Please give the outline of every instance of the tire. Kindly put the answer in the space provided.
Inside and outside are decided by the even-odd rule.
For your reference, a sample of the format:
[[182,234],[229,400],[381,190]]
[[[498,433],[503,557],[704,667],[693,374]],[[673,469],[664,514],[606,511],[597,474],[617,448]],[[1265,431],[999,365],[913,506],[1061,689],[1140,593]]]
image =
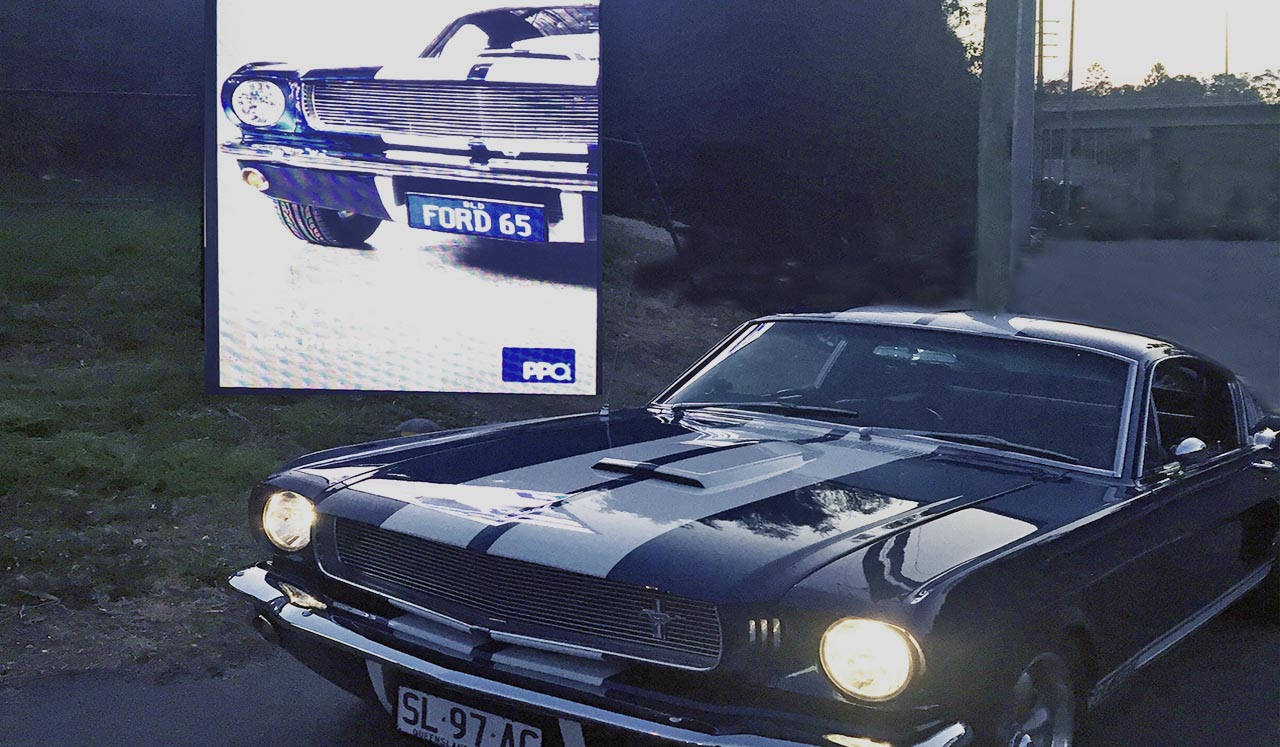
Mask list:
[[348,248],[361,248],[383,221],[374,217],[288,202],[281,200],[274,200],[279,219],[295,237],[312,244]]
[[1084,695],[1083,668],[1076,652],[1049,651],[1039,654],[1024,667],[1002,699],[998,712],[985,721],[985,728],[980,730],[978,744],[987,747],[1087,747],[1087,702]]

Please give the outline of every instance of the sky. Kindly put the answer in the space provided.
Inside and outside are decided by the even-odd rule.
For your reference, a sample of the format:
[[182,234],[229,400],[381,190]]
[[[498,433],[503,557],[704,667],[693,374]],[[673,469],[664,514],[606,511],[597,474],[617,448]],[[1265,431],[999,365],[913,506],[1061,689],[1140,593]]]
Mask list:
[[[1078,86],[1090,64],[1097,61],[1106,69],[1113,84],[1139,84],[1155,62],[1162,62],[1171,75],[1188,74],[1206,78],[1224,70],[1224,30],[1228,13],[1230,18],[1230,72],[1257,74],[1266,69],[1280,70],[1280,0],[1076,0],[1075,76]],[[1065,77],[1071,0],[1044,0],[1046,20],[1057,19],[1059,23],[1046,23],[1046,44],[1056,43],[1060,46],[1046,48],[1046,55],[1057,55],[1045,61],[1045,79]],[[965,0],[970,6],[982,0]]]

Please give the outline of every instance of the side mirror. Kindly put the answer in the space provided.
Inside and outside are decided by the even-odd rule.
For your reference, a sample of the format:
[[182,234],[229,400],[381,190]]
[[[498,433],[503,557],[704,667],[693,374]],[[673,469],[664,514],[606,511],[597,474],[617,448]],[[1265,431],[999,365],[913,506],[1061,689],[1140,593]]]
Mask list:
[[1262,450],[1275,448],[1277,444],[1277,432],[1269,428],[1264,428],[1252,435],[1252,445],[1254,449]]
[[1181,462],[1194,462],[1205,455],[1207,448],[1207,444],[1202,440],[1193,436],[1184,439],[1176,445],[1173,451],[1173,455]]

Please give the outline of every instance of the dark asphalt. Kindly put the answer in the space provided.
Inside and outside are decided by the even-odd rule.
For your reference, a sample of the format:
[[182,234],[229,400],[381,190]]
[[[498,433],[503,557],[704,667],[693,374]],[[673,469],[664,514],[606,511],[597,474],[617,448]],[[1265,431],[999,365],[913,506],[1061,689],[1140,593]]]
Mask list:
[[1012,308],[1023,313],[1043,315],[1128,330],[1170,339],[1216,359],[1244,378],[1273,409],[1280,407],[1280,242],[1232,242],[1201,240],[1144,240],[1100,242],[1054,240],[1020,258]]
[[[109,673],[52,677],[29,681],[0,696],[0,745],[7,747],[103,747],[115,745],[209,747],[268,745],[275,747],[349,747],[353,745],[414,747],[425,743],[395,733],[386,717],[317,677],[286,655],[280,655],[217,679],[185,679],[157,686]],[[1095,747],[1272,747],[1280,743],[1280,627],[1261,625],[1229,615],[1211,623],[1143,672],[1130,687],[1096,714]]]

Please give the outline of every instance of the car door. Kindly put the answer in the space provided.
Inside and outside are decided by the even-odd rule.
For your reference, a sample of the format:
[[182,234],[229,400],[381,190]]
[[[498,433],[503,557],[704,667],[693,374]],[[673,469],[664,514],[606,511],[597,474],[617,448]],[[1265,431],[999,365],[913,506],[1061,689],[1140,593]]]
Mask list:
[[1264,504],[1264,474],[1252,463],[1256,460],[1244,437],[1239,401],[1231,375],[1190,355],[1161,360],[1155,367],[1150,378],[1150,412],[1141,468],[1144,482],[1150,485],[1151,520],[1162,527],[1163,546],[1154,552],[1159,567],[1158,596],[1166,601],[1168,622],[1175,626],[1202,611],[1227,604],[1229,596],[1260,563],[1249,542],[1258,530],[1250,525],[1260,520],[1258,508]]

